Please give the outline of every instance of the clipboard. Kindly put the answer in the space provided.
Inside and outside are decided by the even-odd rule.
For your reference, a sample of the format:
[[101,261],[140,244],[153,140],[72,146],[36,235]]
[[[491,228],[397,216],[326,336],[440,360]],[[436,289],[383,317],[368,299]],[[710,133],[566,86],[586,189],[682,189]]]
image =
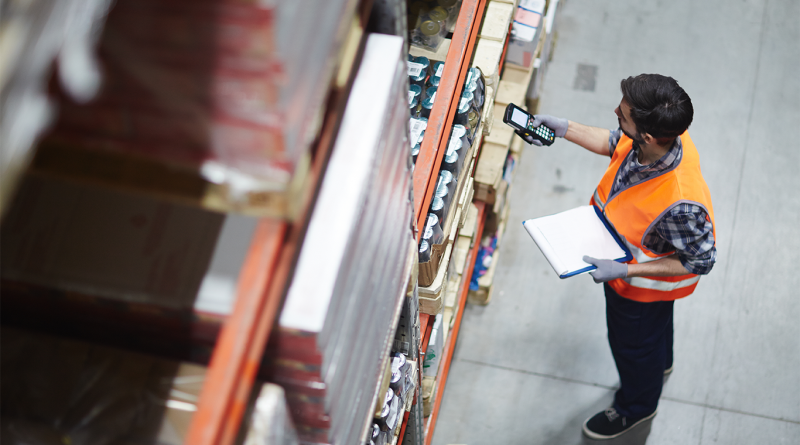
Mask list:
[[522,224],[542,252],[558,276],[563,279],[595,270],[596,266],[582,261],[584,254],[599,259],[611,259],[623,263],[631,260],[633,256],[597,207],[590,205],[579,207],[555,214],[527,220]]

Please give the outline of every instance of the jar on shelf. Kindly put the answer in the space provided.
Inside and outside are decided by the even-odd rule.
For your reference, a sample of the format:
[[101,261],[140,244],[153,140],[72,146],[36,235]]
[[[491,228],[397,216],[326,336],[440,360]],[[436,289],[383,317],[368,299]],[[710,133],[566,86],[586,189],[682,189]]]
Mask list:
[[413,84],[409,86],[408,94],[409,104],[409,115],[412,117],[418,117],[421,104],[420,103],[420,99],[422,88],[418,85]]
[[442,163],[442,169],[448,171],[452,173],[454,177],[458,177],[460,170],[460,162],[459,153],[456,151],[448,151],[445,156]]
[[422,238],[427,241],[432,245],[436,245],[442,243],[444,239],[444,235],[443,230],[441,225],[443,221],[440,221],[437,215],[433,213],[428,213],[425,226],[425,232]]
[[430,63],[429,59],[425,57],[414,57],[409,55],[409,58],[407,62],[407,66],[410,85],[417,85],[421,88],[424,88],[427,80]]
[[454,120],[454,125],[461,125],[465,127],[465,128],[469,128],[468,121],[468,114],[472,108],[470,103],[463,101],[459,100],[459,104],[457,110]]
[[447,11],[448,15],[447,22],[447,28],[450,33],[454,30],[458,17],[461,8],[462,0],[437,0],[438,5]]
[[468,132],[465,126],[456,123],[453,127],[451,134],[461,139],[462,144],[461,145],[461,150],[464,154],[468,151],[471,146],[472,142],[468,136]]
[[434,197],[431,204],[430,212],[434,214],[438,217],[440,221],[444,221],[445,219],[447,209],[445,209],[444,205],[444,201],[438,197]]
[[466,126],[468,130],[471,139],[473,139],[477,136],[476,133],[478,127],[480,123],[480,115],[475,109],[471,109],[468,113],[468,123]]
[[419,247],[418,258],[420,263],[428,263],[431,259],[431,247],[429,243],[423,239],[420,243]]
[[434,194],[435,197],[439,197],[443,200],[445,209],[449,207],[455,193],[456,183],[455,179],[451,172],[445,170],[440,172],[436,188]]
[[407,12],[408,16],[407,21],[409,33],[413,33],[420,25],[424,17],[426,17],[432,6],[430,3],[423,1],[415,1],[408,4]]
[[473,67],[468,70],[464,90],[472,92],[474,97],[475,108],[480,112],[482,110],[485,99],[485,82],[481,71],[478,67]]
[[432,109],[435,101],[436,95],[438,89],[435,87],[431,87],[426,89],[425,96],[421,106],[420,113],[420,117],[427,119],[429,118]]
[[444,40],[448,32],[447,25],[447,11],[440,7],[436,7],[421,15],[418,24],[412,33],[411,38],[412,45],[420,47],[435,53]]

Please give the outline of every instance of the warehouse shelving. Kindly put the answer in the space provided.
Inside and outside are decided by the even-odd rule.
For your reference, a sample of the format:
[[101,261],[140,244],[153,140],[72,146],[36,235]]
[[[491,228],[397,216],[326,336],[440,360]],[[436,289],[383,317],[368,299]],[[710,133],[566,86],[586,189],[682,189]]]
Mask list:
[[[446,149],[447,139],[455,112],[453,97],[461,97],[456,87],[463,84],[463,73],[471,66],[479,66],[487,77],[487,89],[482,122],[478,131],[471,156],[476,158],[469,171],[470,181],[477,164],[484,134],[490,132],[493,119],[494,95],[497,90],[503,55],[508,42],[511,21],[517,2],[495,2],[478,1],[468,3],[470,8],[476,8],[476,16],[465,16],[463,8],[447,54],[443,77],[437,92],[437,100],[434,105],[417,162],[414,176],[415,208],[419,226],[423,225],[442,158]],[[491,206],[476,200],[474,205],[477,209],[475,227],[471,228],[466,256],[462,274],[454,278],[459,280],[453,309],[442,308],[445,291],[440,269],[434,286],[438,294],[431,307],[444,309],[447,317],[453,316],[453,320],[445,320],[443,328],[447,332],[442,357],[433,391],[431,413],[424,421],[424,443],[429,444],[432,439],[462,318],[474,265],[480,246],[480,239],[487,211]],[[420,312],[420,324],[422,332],[421,352],[425,352],[431,336],[435,316]],[[457,209],[465,214],[472,201],[472,189],[471,184],[466,205]],[[445,90],[448,100],[440,103],[446,79],[449,90]],[[448,267],[450,258],[443,258],[439,269]],[[456,250],[455,245],[449,245],[444,257]],[[422,391],[418,391],[416,403],[422,403]],[[435,61],[437,56],[422,53]],[[450,240],[457,238],[456,233],[451,233]],[[450,211],[457,210],[454,204]],[[471,163],[468,158],[464,166]],[[485,12],[492,17],[484,17]],[[466,0],[463,7],[468,7]]]
[[[123,310],[111,304],[89,312],[91,295],[67,295],[47,312],[52,319],[69,316],[76,322],[88,322],[81,335],[88,336],[95,327],[104,325],[117,333],[105,341],[120,346],[166,355],[179,354],[183,346],[197,347],[193,357],[180,357],[210,364],[185,444],[228,444],[235,440],[263,360],[264,351],[293,273],[313,206],[339,126],[365,40],[364,28],[371,6],[372,0],[352,0],[354,11],[345,28],[346,36],[331,83],[319,135],[292,188],[292,194],[246,209],[208,201],[208,186],[197,175],[185,174],[174,182],[138,183],[142,171],[127,171],[134,176],[104,177],[93,176],[98,170],[66,169],[58,164],[65,153],[44,152],[35,160],[27,174],[81,181],[99,187],[122,189],[166,200],[222,211],[242,211],[262,215],[272,212],[291,215],[291,219],[259,218],[238,279],[235,304],[230,315],[189,314],[143,305],[127,304]],[[413,209],[417,228],[423,227],[445,152],[465,77],[482,39],[502,49],[496,66],[491,69],[497,76],[487,96],[481,128],[490,127],[504,51],[509,38],[508,25],[504,24],[481,36],[480,29],[487,13],[517,5],[515,1],[464,0],[452,38],[448,42],[444,71],[413,175]],[[492,210],[489,204],[475,200],[476,218],[453,306],[435,393],[432,413],[425,421],[424,443],[429,444],[432,438],[468,294],[469,285],[486,217]],[[4,319],[18,313],[34,314],[54,299],[48,290],[3,280],[3,289],[14,302],[14,311],[3,311]],[[482,138],[480,129],[470,157],[464,164],[469,184],[477,167]],[[453,232],[455,238],[472,203],[472,187],[464,187],[463,199]],[[421,351],[428,345],[434,316],[420,313]],[[149,173],[157,176],[169,171],[163,164],[145,163]],[[178,346],[172,349],[158,344],[158,335],[169,335]],[[388,352],[383,351],[379,367],[386,368]],[[421,386],[416,389],[416,403],[422,403]],[[401,442],[408,417],[406,412],[399,437]],[[111,163],[99,164],[107,167],[121,160],[112,156]]]
[[[472,271],[471,265],[474,264],[480,246],[480,242],[475,242],[468,255],[466,261],[467,267],[463,276],[457,299],[458,309],[456,313],[454,323],[445,341],[443,352],[443,358],[437,378],[437,387],[432,412],[425,424],[425,444],[429,445],[431,443],[448,375],[451,362],[459,331],[468,294]],[[478,209],[476,234],[482,233],[485,219],[485,204],[481,202],[474,203]],[[426,326],[425,337],[422,344],[426,346],[430,338],[433,318],[428,315],[423,317],[421,313],[421,326]]]
[[[436,183],[442,160],[445,154],[451,128],[456,112],[461,91],[469,68],[486,2],[486,0],[465,0],[462,4],[455,30],[447,52],[442,78],[437,91],[437,98],[431,111],[426,132],[415,167],[413,184],[414,192],[414,207],[418,227],[424,227],[424,223]],[[418,240],[422,237],[419,232]]]
[[[84,337],[105,337],[102,341],[120,346],[167,355],[177,354],[180,359],[189,358],[167,347],[160,347],[153,328],[161,335],[171,335],[182,346],[199,346],[204,351],[212,351],[205,381],[185,444],[231,444],[238,433],[269,334],[277,315],[301,245],[311,209],[333,145],[364,44],[364,30],[371,6],[371,0],[350,1],[352,12],[344,26],[345,39],[335,65],[320,131],[305,167],[299,166],[297,177],[300,184],[291,191],[292,213],[278,212],[293,218],[263,217],[259,219],[237,282],[235,306],[229,316],[223,316],[167,310],[145,304],[102,304],[92,308],[94,296],[68,292],[55,299],[58,305],[48,309],[54,293],[46,287],[25,285],[11,281],[3,280],[4,302],[12,302],[13,306],[4,304],[4,323],[17,313],[37,317],[42,312],[51,319],[70,315],[74,322],[86,322],[90,327],[78,335]],[[155,162],[109,155],[92,165],[83,165],[79,162],[59,163],[65,153],[49,152],[38,154],[24,174],[79,181],[97,187],[126,190],[168,201],[227,211],[235,209],[208,205],[201,197],[207,185],[196,173],[177,170]],[[172,180],[143,183],[139,181],[142,165],[150,175],[168,174]],[[114,165],[128,168],[117,175],[102,175],[102,169]],[[98,335],[99,326],[118,335]],[[208,353],[203,351],[193,357],[203,363]],[[68,333],[70,326],[61,331],[51,331],[57,334]],[[33,328],[42,328],[44,323],[33,322]],[[253,213],[264,214],[263,208]]]

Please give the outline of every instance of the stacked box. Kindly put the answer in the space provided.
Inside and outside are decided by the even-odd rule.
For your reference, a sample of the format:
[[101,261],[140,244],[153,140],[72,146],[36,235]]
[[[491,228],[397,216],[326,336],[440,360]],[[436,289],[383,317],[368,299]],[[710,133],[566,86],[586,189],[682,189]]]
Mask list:
[[307,153],[320,128],[324,102],[344,35],[342,23],[349,24],[355,7],[354,0],[317,2],[310,0],[284,0],[265,2],[242,0],[118,0],[110,11],[99,46],[105,81],[96,100],[83,106],[64,99],[58,125],[44,144],[98,150],[108,150],[140,155],[173,165],[198,169],[208,182],[230,185],[233,200],[247,192],[285,190],[300,159]]
[[535,72],[529,86],[526,96],[526,101],[531,112],[535,112],[538,105],[538,101],[543,79],[552,58],[555,41],[557,18],[560,8],[560,4],[559,0],[551,0],[548,5],[547,11],[543,19],[545,32],[542,39],[541,46],[541,52],[535,63]]
[[366,437],[388,356],[395,337],[395,324],[401,311],[413,262],[410,223],[413,211],[409,195],[410,183],[406,72],[401,37],[373,34],[368,37],[363,58],[348,101],[341,126],[311,218],[276,329],[271,336],[266,366],[271,380],[284,386],[301,442],[314,443],[358,443]]
[[546,0],[520,0],[514,19],[512,31],[512,36],[509,40],[508,47],[506,52],[505,61],[527,68],[531,67],[535,60],[535,54],[539,39],[539,36],[542,31]]
[[51,125],[57,110],[57,104],[47,93],[47,79],[52,75],[54,63],[58,60],[59,78],[68,94],[81,100],[88,100],[96,93],[100,75],[92,54],[111,0],[84,1],[78,0],[65,0],[57,2],[37,1],[3,2],[0,14],[0,26],[2,37],[0,73],[0,128],[0,215],[4,214],[10,200],[34,153],[34,144]]

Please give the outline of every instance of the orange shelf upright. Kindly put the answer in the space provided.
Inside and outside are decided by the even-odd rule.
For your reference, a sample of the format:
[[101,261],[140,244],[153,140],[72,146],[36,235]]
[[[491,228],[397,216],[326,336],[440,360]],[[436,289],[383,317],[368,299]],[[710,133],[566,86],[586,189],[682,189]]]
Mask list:
[[[423,227],[427,214],[426,210],[430,204],[448,141],[450,131],[456,112],[461,91],[473,53],[487,0],[464,0],[459,15],[445,62],[443,74],[437,92],[437,97],[430,114],[426,131],[415,166],[413,178],[414,198],[414,209],[418,227]],[[423,231],[419,231],[417,241],[421,236]]]

